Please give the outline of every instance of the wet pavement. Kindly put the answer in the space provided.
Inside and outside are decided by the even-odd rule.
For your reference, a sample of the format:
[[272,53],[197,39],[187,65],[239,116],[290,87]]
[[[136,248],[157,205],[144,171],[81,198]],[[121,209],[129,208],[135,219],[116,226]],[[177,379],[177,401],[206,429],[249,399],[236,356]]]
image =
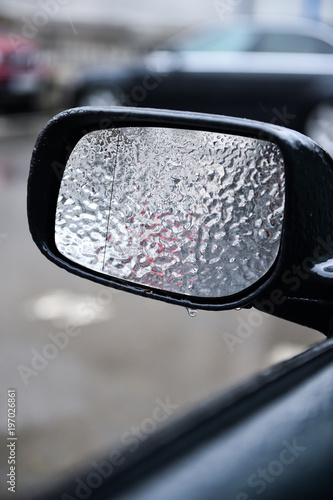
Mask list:
[[[0,253],[1,271],[0,294],[1,354],[0,376],[1,392],[0,432],[1,498],[6,498],[7,450],[6,394],[9,387],[17,390],[18,492],[31,491],[48,486],[85,461],[92,461],[110,447],[119,447],[134,425],[142,426],[145,437],[151,432],[142,425],[154,412],[155,407],[169,401],[173,406],[167,418],[181,414],[197,402],[237,383],[277,360],[294,355],[315,342],[323,340],[322,336],[310,330],[253,311],[201,312],[191,318],[185,309],[119,292],[115,292],[69,274],[53,265],[41,255],[30,237],[26,219],[26,183],[31,153],[38,130],[48,118],[47,113],[0,117]],[[238,335],[241,328],[246,328],[246,339]],[[240,340],[235,344],[229,342],[236,334]]]

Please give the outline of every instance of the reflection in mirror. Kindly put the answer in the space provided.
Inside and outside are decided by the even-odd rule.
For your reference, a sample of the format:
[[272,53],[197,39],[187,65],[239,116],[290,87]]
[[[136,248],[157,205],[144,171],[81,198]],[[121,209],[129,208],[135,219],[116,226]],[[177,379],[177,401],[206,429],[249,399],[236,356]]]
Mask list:
[[225,297],[241,291],[258,281],[272,266],[278,254],[282,228],[285,196],[284,165],[280,150],[275,144],[262,140],[212,132],[152,127],[126,127],[90,132],[81,139],[72,152],[66,167],[59,192],[55,228],[55,241],[59,252],[72,261],[92,270],[148,287],[199,297]]

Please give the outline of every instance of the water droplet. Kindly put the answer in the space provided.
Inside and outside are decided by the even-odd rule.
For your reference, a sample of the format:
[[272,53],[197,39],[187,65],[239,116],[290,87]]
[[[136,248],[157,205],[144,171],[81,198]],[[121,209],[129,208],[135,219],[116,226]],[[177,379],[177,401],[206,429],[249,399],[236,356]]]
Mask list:
[[191,309],[192,308],[187,308],[187,311],[190,317],[195,317],[197,314],[197,310]]
[[324,272],[331,273],[333,272],[333,266],[331,265],[332,266],[327,266],[323,268]]

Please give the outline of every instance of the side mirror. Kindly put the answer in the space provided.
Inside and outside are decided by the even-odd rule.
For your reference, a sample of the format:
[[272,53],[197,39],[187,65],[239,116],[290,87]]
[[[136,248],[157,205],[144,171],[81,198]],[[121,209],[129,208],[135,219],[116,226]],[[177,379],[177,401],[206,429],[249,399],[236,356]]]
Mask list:
[[32,158],[28,189],[28,214],[31,233],[38,247],[51,261],[73,273],[105,285],[195,309],[217,310],[252,306],[329,334],[331,329],[333,261],[333,219],[330,206],[333,192],[332,160],[321,148],[308,138],[296,132],[272,125],[239,119],[210,115],[152,110],[78,108],[60,114],[50,121],[39,135]]

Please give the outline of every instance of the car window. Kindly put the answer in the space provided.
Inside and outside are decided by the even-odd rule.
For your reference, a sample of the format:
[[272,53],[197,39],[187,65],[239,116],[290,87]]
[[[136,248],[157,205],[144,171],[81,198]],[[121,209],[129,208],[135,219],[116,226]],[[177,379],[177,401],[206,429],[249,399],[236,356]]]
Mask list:
[[243,29],[241,30],[228,30],[221,32],[201,36],[194,39],[188,40],[179,45],[178,49],[185,51],[216,51],[235,52],[252,51],[257,44],[259,39],[259,35],[252,31]]
[[310,36],[294,34],[278,33],[267,33],[263,34],[255,50],[261,52],[275,52],[298,53],[312,53],[333,54],[333,47],[324,41]]

